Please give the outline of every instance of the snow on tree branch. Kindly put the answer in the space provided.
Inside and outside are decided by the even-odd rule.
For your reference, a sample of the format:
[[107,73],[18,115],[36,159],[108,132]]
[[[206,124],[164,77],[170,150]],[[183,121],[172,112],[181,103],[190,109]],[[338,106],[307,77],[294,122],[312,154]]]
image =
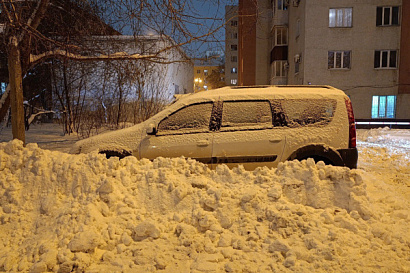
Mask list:
[[128,60],[132,61],[141,60],[148,60],[155,63],[168,64],[182,61],[169,61],[165,58],[157,56],[160,54],[140,55],[142,54],[129,54],[125,52],[118,52],[111,54],[106,55],[102,54],[95,56],[86,56],[69,52],[69,51],[57,49],[58,50],[53,50],[44,52],[36,55],[30,54],[30,65],[33,66],[48,59],[57,58],[62,58],[75,60],[82,61],[100,61],[123,60]]

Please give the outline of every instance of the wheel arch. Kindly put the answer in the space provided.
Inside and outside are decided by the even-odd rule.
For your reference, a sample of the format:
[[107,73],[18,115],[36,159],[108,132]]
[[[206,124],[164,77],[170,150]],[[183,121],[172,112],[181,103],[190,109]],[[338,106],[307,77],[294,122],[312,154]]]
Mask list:
[[289,156],[287,160],[301,160],[309,158],[313,158],[316,162],[322,160],[326,163],[336,166],[344,166],[343,160],[339,152],[332,148],[325,145],[317,144],[305,146],[298,149]]

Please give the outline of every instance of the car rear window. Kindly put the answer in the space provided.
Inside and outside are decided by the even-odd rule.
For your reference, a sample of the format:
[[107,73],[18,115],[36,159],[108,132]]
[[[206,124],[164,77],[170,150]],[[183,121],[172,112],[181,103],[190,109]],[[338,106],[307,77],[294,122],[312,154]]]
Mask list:
[[226,129],[233,128],[238,129],[238,127],[245,128],[261,128],[272,127],[272,114],[270,105],[269,101],[227,101],[223,103],[221,130]]
[[211,115],[213,105],[210,101],[209,103],[196,104],[190,105],[177,111],[161,121],[158,126],[158,134],[170,134],[189,133],[209,131],[209,127]]
[[287,126],[292,127],[306,126],[311,124],[320,125],[324,125],[328,123],[333,119],[334,113],[336,109],[336,101],[332,99],[294,99],[290,100],[282,100],[280,104],[287,118]]

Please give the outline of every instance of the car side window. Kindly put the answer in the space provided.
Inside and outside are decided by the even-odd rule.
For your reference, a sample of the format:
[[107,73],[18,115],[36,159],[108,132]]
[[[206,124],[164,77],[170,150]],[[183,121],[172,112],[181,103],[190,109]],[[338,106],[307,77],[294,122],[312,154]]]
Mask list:
[[295,127],[313,125],[325,125],[331,121],[334,115],[336,108],[336,101],[332,99],[311,99],[303,100],[296,99],[292,100],[282,100],[282,106],[289,120],[288,125],[290,127]]
[[257,129],[272,128],[272,114],[270,105],[268,101],[223,101],[222,117],[221,126],[221,131],[238,130]]
[[209,131],[209,127],[213,105],[210,101],[209,103],[194,104],[180,109],[170,115],[162,120],[159,124],[157,130],[157,135],[179,134],[190,133],[197,133]]

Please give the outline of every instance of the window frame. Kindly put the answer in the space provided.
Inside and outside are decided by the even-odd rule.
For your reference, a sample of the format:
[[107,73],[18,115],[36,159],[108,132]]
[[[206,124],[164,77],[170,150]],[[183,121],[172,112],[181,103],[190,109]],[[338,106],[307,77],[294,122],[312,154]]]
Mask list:
[[[373,119],[393,119],[396,117],[397,97],[396,95],[376,95],[372,96],[371,117]],[[393,98],[393,107],[392,105],[393,114],[392,116],[388,116],[388,109],[391,103],[389,103],[389,98]],[[385,109],[381,109],[381,104],[382,104],[380,98],[384,98],[384,104],[382,107]],[[383,115],[381,115],[381,110],[383,110]]]
[[[374,69],[380,70],[387,69],[398,69],[398,50],[375,50],[374,53]],[[391,66],[391,60],[392,62],[391,55],[392,52],[396,52],[393,54],[395,54],[394,65],[396,66]],[[384,61],[383,59],[385,55],[383,54],[386,53],[387,53],[386,58],[386,66],[383,65]],[[376,61],[377,63],[378,61],[378,67],[377,65]],[[378,55],[378,59],[377,57]]]
[[[284,27],[276,27],[275,30],[275,46],[284,46],[288,45],[288,28]],[[279,37],[281,41],[279,43],[278,41]],[[285,37],[285,42],[283,42],[283,41]]]
[[[329,15],[328,20],[329,18],[329,25],[328,23],[329,28],[352,28],[353,26],[353,7],[341,7],[339,8],[329,8]],[[350,21],[345,22],[345,12],[348,10],[350,10]],[[338,25],[338,20],[339,16],[338,12],[342,11],[342,24],[340,25]],[[331,19],[331,11],[334,10],[335,12],[334,25],[332,24]],[[348,24],[349,22],[350,24],[350,25]]]
[[238,49],[238,45],[236,44],[231,44],[231,48],[230,46],[231,50],[232,51],[237,51]]
[[[352,51],[350,50],[329,50],[328,53],[328,70],[350,70],[351,68],[352,55]],[[345,59],[345,53],[349,53],[349,65],[348,67],[344,67]],[[330,57],[330,53],[333,53],[333,67],[329,67],[330,63],[329,64]],[[340,59],[340,67],[337,67],[337,54],[341,54]]]
[[[273,62],[273,70],[272,72],[273,78],[285,77],[287,76],[287,72],[285,66],[287,65],[287,61],[285,60],[278,60]],[[278,68],[277,64],[280,64],[280,68],[279,75],[278,74]]]
[[296,26],[295,35],[296,35],[295,38],[298,38],[300,35],[300,26],[301,20],[299,19],[298,18],[296,22]]
[[[378,6],[376,9],[376,27],[393,26],[399,26],[400,24],[400,6]],[[389,9],[389,16],[388,18],[389,22],[385,24],[386,17],[385,19],[386,10]],[[393,22],[396,15],[397,23]],[[394,11],[396,8],[397,14]]]
[[289,4],[289,0],[277,0],[275,1],[277,10],[281,10],[284,11],[288,9]]

